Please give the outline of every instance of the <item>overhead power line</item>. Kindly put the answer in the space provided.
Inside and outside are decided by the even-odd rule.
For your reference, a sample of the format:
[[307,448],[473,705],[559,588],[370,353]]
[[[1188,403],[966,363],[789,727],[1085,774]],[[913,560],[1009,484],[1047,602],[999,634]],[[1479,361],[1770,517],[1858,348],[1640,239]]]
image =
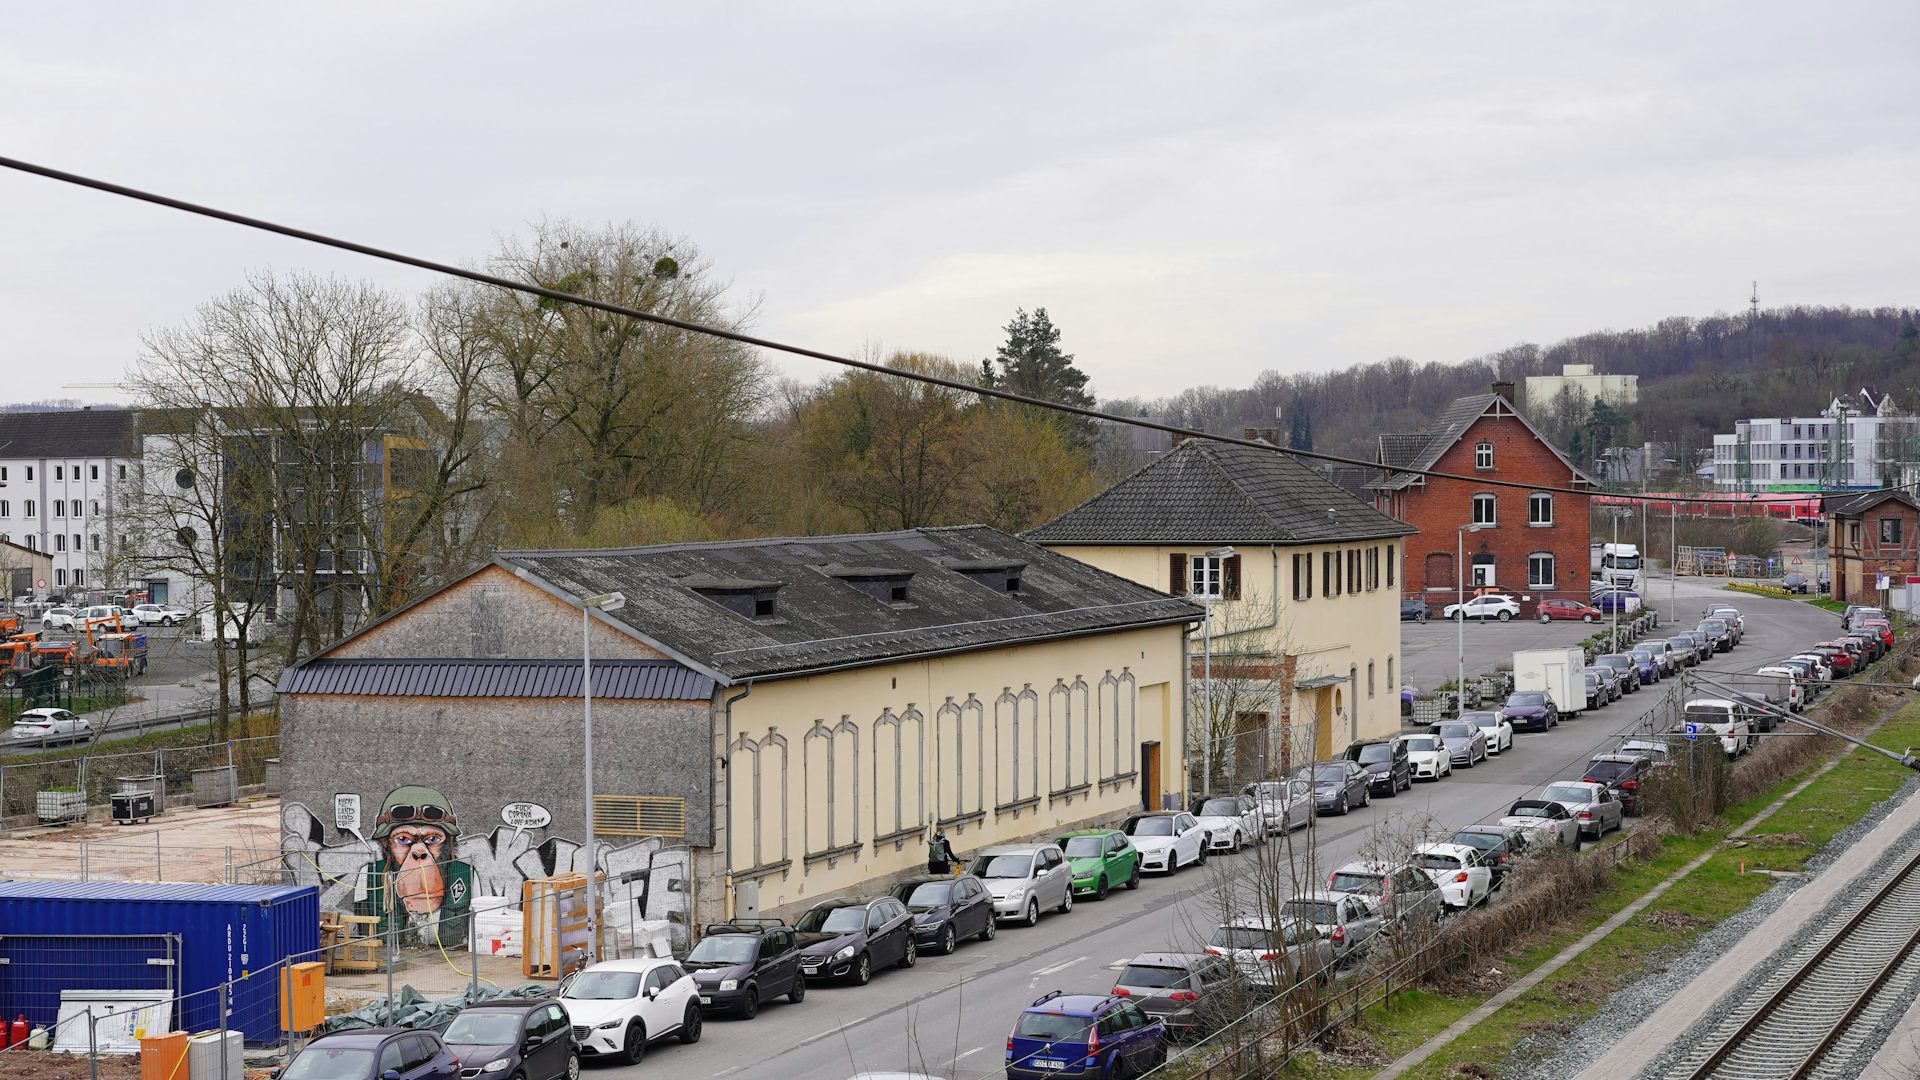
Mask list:
[[[1468,481],[1479,486],[1587,496],[1602,495],[1631,502],[1747,505],[1753,503],[1754,496],[1720,497],[1619,493],[1401,467],[1306,450],[1278,447],[1261,440],[1214,434],[1145,418],[1111,414],[1096,409],[1060,403],[919,371],[905,370],[638,309],[331,236],[1,155],[1,167],[221,221],[499,288],[782,353],[1080,417],[1158,431],[1172,435],[1287,454],[1321,462],[1440,479]],[[1849,492],[1854,495],[1905,490],[1897,487]]]

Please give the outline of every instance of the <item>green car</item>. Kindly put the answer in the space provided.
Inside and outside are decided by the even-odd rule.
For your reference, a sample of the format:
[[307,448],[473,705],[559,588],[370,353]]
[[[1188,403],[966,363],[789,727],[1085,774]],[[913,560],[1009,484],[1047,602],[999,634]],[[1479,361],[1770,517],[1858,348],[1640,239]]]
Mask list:
[[1057,841],[1067,857],[1072,875],[1072,888],[1075,894],[1091,894],[1094,899],[1104,899],[1110,888],[1122,884],[1131,889],[1137,889],[1140,882],[1140,856],[1125,834],[1116,830],[1091,830],[1062,835]]

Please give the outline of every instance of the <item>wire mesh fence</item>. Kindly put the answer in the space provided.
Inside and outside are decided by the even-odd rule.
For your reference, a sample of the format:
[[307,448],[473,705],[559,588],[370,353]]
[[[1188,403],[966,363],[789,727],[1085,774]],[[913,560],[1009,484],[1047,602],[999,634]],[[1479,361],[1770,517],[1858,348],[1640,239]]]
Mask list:
[[278,736],[260,736],[191,746],[116,753],[94,753],[51,760],[0,764],[0,819],[28,815],[45,824],[83,819],[90,809],[110,805],[114,795],[144,790],[154,796],[154,810],[163,811],[170,805],[217,805],[235,801],[242,790],[273,788],[273,764],[278,758]]

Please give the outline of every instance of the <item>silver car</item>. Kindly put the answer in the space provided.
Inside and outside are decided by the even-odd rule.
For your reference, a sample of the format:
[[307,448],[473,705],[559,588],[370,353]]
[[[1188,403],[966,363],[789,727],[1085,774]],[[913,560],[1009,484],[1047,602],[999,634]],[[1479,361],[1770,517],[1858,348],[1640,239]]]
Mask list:
[[994,912],[999,919],[1017,921],[1029,927],[1038,923],[1043,908],[1065,914],[1072,910],[1071,868],[1060,848],[1053,844],[1034,845],[1006,845],[987,848],[977,853],[968,868],[986,887],[992,898]]
[[1258,916],[1237,918],[1217,926],[1206,948],[1207,953],[1229,959],[1248,980],[1256,985],[1283,988],[1311,978],[1324,983],[1330,980],[1336,957],[1332,944],[1311,925],[1290,920],[1274,922]]
[[1574,818],[1580,835],[1590,835],[1597,840],[1609,830],[1621,828],[1624,823],[1624,808],[1607,785],[1585,781],[1566,781],[1548,784],[1537,797],[1542,800],[1556,802],[1565,807]]
[[1478,762],[1487,760],[1489,755],[1486,733],[1475,722],[1463,721],[1445,721],[1432,726],[1431,734],[1438,736],[1443,740],[1449,752],[1453,764],[1471,768]]
[[1247,784],[1242,792],[1259,804],[1264,825],[1269,834],[1291,831],[1306,826],[1314,815],[1314,801],[1311,786],[1298,781],[1284,780],[1268,780]]
[[1335,965],[1351,963],[1364,955],[1375,943],[1375,937],[1386,923],[1376,907],[1377,898],[1356,893],[1318,890],[1302,892],[1281,904],[1280,913],[1282,917],[1313,926],[1332,946]]

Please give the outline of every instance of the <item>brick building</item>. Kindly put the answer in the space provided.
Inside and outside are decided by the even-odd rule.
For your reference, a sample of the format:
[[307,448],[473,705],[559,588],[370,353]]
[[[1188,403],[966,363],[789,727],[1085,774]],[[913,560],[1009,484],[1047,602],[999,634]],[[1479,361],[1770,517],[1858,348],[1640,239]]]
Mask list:
[[1920,503],[1897,489],[1826,499],[1825,508],[1831,522],[1830,534],[1833,565],[1830,596],[1837,601],[1872,604],[1878,602],[1877,576],[1884,574],[1892,578],[1893,588],[1903,587],[1907,575],[1920,574]]
[[[1464,534],[1468,590],[1489,586],[1522,598],[1523,611],[1531,615],[1533,603],[1545,598],[1589,598],[1589,496],[1483,484],[1477,478],[1583,490],[1595,481],[1552,444],[1513,405],[1513,383],[1496,382],[1491,393],[1456,399],[1438,416],[1429,431],[1416,434],[1381,434],[1376,458],[1382,473],[1370,485],[1379,509],[1418,530],[1404,542],[1403,593],[1438,604],[1450,603],[1459,586],[1457,564],[1461,527],[1479,523],[1484,529]],[[1471,480],[1437,479],[1406,470],[1428,470],[1475,478]]]

